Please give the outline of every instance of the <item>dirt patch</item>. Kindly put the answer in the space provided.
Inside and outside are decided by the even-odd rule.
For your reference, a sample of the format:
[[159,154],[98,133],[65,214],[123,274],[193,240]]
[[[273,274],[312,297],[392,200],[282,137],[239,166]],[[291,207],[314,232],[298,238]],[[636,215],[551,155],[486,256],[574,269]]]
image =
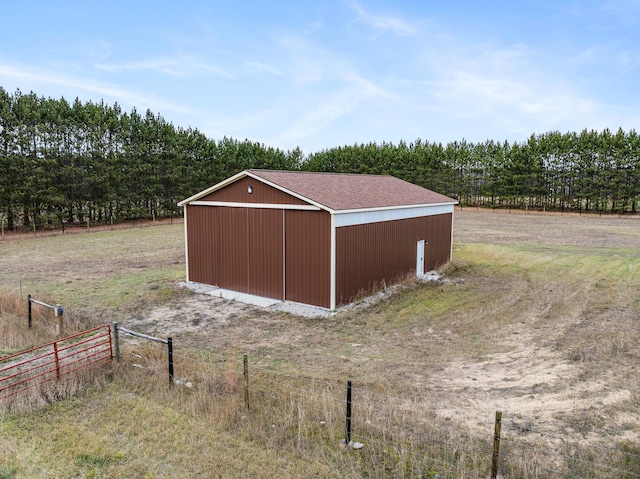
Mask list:
[[179,336],[191,333],[204,333],[212,328],[221,328],[227,326],[235,320],[239,321],[264,314],[259,308],[238,302],[213,297],[203,294],[193,294],[185,297],[183,301],[173,304],[160,306],[145,314],[141,314],[127,320],[123,325],[131,329],[144,331],[150,334],[158,334],[164,336]]
[[[429,376],[429,386],[438,399],[438,412],[444,416],[472,427],[480,432],[487,430],[487,422],[492,411],[504,411],[507,419],[507,427],[518,433],[526,433],[556,440],[562,437],[572,437],[583,442],[601,435],[606,425],[609,429],[608,434],[614,434],[622,427],[617,421],[628,422],[628,417],[611,417],[610,407],[630,400],[632,393],[628,388],[612,388],[610,382],[601,377],[580,380],[583,372],[582,366],[567,359],[563,353],[551,347],[538,347],[530,334],[521,334],[505,344],[513,347],[512,351],[493,354],[488,360],[477,362],[453,362],[442,371]],[[587,411],[589,416],[582,428],[577,427],[569,420],[576,411]],[[599,426],[600,431],[593,430],[601,417],[608,419]],[[633,422],[638,425],[639,417],[634,413]],[[639,437],[636,430],[633,437]]]
[[[118,320],[124,327],[161,337],[173,336],[177,355],[183,347],[197,347],[226,355],[247,352],[264,366],[289,373],[329,379],[350,378],[360,385],[395,396],[428,398],[440,415],[486,435],[491,431],[494,412],[502,409],[507,432],[544,437],[552,442],[568,437],[586,442],[606,435],[618,440],[640,438],[640,385],[637,374],[640,307],[638,259],[640,255],[640,218],[561,215],[456,209],[454,225],[454,265],[462,247],[473,263],[474,250],[499,245],[516,246],[489,266],[474,269],[458,263],[446,273],[448,281],[429,284],[407,284],[402,294],[380,296],[377,302],[347,309],[327,318],[311,318],[252,306],[207,295],[183,292],[174,300],[144,312],[137,311]],[[150,251],[148,245],[115,245],[109,260],[74,254],[70,245],[66,258],[53,257],[38,265],[68,276],[68,281],[81,281],[85,274],[108,278],[116,270],[166,268],[184,261],[183,233],[176,229],[167,245]],[[609,277],[572,276],[572,263],[596,256],[595,264],[610,267]],[[544,261],[548,251],[548,264],[566,263],[566,277],[545,278]],[[511,265],[509,255],[513,250],[525,256],[535,250],[539,263]],[[163,277],[122,286],[126,293],[163,284]],[[37,268],[25,258],[13,256],[4,263],[22,271]],[[446,306],[441,314],[436,306],[442,300]],[[456,313],[446,317],[452,303]],[[144,231],[150,238],[154,229]]]

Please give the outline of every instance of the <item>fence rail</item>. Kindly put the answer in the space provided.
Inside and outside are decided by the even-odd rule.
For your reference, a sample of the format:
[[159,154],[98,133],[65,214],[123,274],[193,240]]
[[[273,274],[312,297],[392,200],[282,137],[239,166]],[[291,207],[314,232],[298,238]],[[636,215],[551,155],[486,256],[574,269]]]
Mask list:
[[105,364],[113,360],[111,333],[111,326],[103,325],[62,339],[5,357],[0,358],[0,399],[9,398],[43,383],[58,379],[80,369],[95,365]]
[[166,339],[159,338],[138,332],[128,329],[120,325],[116,322],[113,322],[114,339],[115,347],[115,353],[116,361],[120,362],[120,348],[119,333],[120,331],[128,335],[156,342],[162,343],[167,345],[168,361],[168,370],[170,387],[174,385],[174,374],[173,351],[173,342],[171,337]]
[[41,306],[53,310],[56,320],[56,329],[58,338],[64,338],[64,320],[63,315],[64,311],[61,304],[51,305],[41,301],[32,298],[32,297],[29,293],[27,303],[28,301],[28,327],[31,328],[32,326],[32,304],[40,305]]

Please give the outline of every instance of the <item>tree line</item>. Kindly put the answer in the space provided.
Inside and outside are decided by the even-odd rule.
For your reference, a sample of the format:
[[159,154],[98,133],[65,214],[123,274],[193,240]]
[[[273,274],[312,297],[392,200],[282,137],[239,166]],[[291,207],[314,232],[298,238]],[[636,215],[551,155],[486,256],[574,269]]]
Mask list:
[[244,169],[256,168],[377,174],[389,174],[457,199],[463,205],[536,209],[636,213],[640,196],[640,140],[635,131],[583,131],[579,134],[552,132],[531,136],[526,142],[502,143],[489,140],[483,143],[451,142],[445,145],[423,141],[358,145],[331,148],[306,155],[298,148],[285,151],[247,140],[241,141],[226,137],[220,140],[209,139],[197,129],[176,127],[157,113],[124,112],[119,105],[39,97],[35,93],[23,94],[19,89],[11,95],[0,86],[0,220],[5,228],[46,228],[87,221],[94,223],[181,215],[177,202]]
[[457,199],[462,205],[501,208],[619,213],[637,213],[640,196],[640,138],[634,129],[626,134],[621,128],[615,134],[606,129],[601,132],[584,130],[579,133],[551,132],[530,136],[526,142],[501,143],[488,140],[482,143],[452,142],[445,145],[417,140],[411,143],[401,141],[396,145],[390,143],[347,146],[329,149],[308,156],[302,168],[307,170],[377,174],[389,174]]
[[197,129],[176,127],[148,109],[144,115],[135,110],[125,113],[118,104],[57,100],[17,91],[12,95],[0,88],[0,218],[10,230],[17,225],[24,227],[58,227],[64,223],[84,222],[88,219],[91,223],[172,216],[180,213],[177,202],[246,168],[297,169],[302,155],[299,149],[285,152],[253,142],[224,138],[218,141],[210,140]]

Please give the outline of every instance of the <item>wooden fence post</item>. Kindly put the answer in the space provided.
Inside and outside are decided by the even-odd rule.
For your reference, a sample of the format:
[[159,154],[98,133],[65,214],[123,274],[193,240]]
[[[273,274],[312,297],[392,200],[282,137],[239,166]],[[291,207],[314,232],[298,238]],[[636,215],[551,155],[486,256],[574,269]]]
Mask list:
[[245,406],[248,411],[250,409],[249,394],[249,382],[248,359],[248,355],[245,353],[243,357],[243,367],[244,383],[245,381],[244,388],[244,394]]
[[493,447],[492,462],[491,475],[491,479],[497,479],[498,472],[499,452],[500,447],[501,425],[501,418],[502,414],[501,411],[496,411],[495,419],[494,434]]
[[118,323],[113,321],[112,325],[113,329],[114,349],[115,357],[117,362],[121,361],[120,360],[120,353],[119,340]]
[[63,310],[62,305],[56,304],[54,308],[54,313],[56,320],[56,326],[58,338],[61,339],[64,337],[64,323]]

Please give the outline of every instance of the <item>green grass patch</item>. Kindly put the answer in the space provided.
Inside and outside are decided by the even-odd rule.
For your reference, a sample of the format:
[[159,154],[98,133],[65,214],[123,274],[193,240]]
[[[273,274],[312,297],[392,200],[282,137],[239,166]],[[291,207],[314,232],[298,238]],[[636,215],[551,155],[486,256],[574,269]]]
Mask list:
[[84,234],[60,235],[3,242],[0,252],[0,270],[12,273],[0,276],[0,291],[19,293],[25,298],[28,293],[35,298],[46,297],[69,308],[91,309],[101,311],[125,309],[171,299],[176,296],[175,284],[185,277],[184,256],[184,231],[182,225],[163,225],[112,231],[103,231]]
[[17,477],[17,468],[10,466],[4,465],[0,465],[0,479],[13,479]]
[[0,424],[0,434],[4,439],[5,446],[0,451],[0,461],[9,477],[22,478],[87,477],[110,478],[241,477],[331,477],[330,468],[312,459],[307,460],[291,451],[257,448],[252,444],[234,435],[218,429],[212,423],[184,413],[152,398],[143,396],[129,390],[120,382],[112,382],[103,389],[90,391],[78,398],[66,400],[30,414],[23,414],[7,417]]

